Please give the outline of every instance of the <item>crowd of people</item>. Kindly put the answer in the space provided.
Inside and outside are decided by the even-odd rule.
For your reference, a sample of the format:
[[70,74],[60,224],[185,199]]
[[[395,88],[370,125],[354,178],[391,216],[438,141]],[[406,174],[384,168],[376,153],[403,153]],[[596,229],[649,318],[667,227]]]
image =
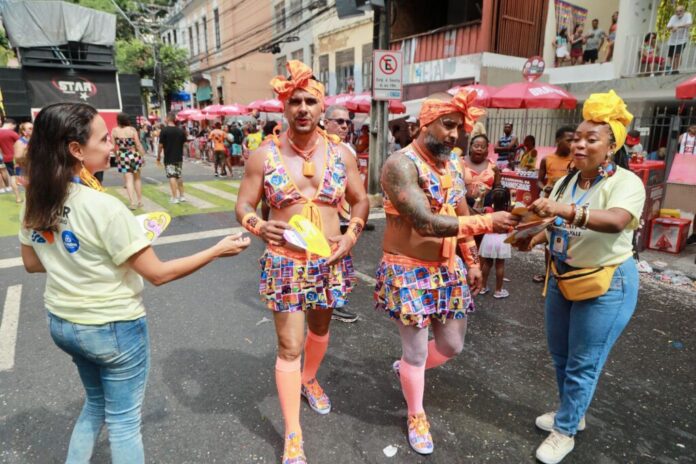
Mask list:
[[[74,359],[87,397],[70,439],[67,463],[89,462],[102,425],[108,426],[112,462],[136,464],[145,462],[141,431],[141,413],[150,360],[147,318],[142,300],[143,278],[158,286],[195,272],[217,257],[238,255],[250,241],[237,233],[194,255],[161,262],[129,210],[120,201],[106,194],[94,174],[105,169],[116,144],[124,165],[135,172],[142,143],[128,140],[136,133],[123,123],[111,140],[103,120],[90,105],[66,103],[47,106],[39,113],[26,155],[27,200],[21,214],[21,255],[27,271],[48,273],[44,297],[51,336],[58,347]],[[381,173],[386,221],[374,292],[376,309],[393,321],[400,336],[402,356],[391,365],[406,402],[407,441],[417,454],[433,454],[435,446],[424,404],[426,370],[441,366],[462,352],[475,295],[487,292],[488,273],[496,267],[496,298],[506,297],[497,261],[510,258],[512,248],[503,240],[527,215],[515,211],[510,192],[499,186],[500,168],[487,159],[489,139],[474,124],[484,111],[472,105],[476,95],[463,90],[456,95],[434,94],[424,100],[409,143],[388,156]],[[302,396],[316,414],[330,414],[332,402],[317,377],[329,343],[332,312],[345,310],[356,279],[350,251],[360,239],[368,218],[369,204],[356,159],[361,137],[351,147],[347,109],[339,106],[324,108],[324,88],[303,62],[288,61],[288,76],[276,76],[270,84],[285,107],[286,128],[265,127],[266,137],[248,157],[238,195],[236,218],[245,229],[267,245],[260,260],[259,294],[272,314],[278,343],[274,377],[284,426],[283,464],[307,463],[299,411]],[[559,463],[574,447],[576,433],[587,427],[585,417],[605,361],[636,306],[638,279],[630,241],[642,211],[645,193],[641,180],[625,169],[627,127],[632,118],[621,98],[612,92],[591,95],[584,107],[580,126],[558,129],[556,157],[545,163],[546,195],[530,205],[527,213],[552,220],[549,229],[511,244],[521,252],[548,242],[545,280],[547,340],[557,379],[560,404],[555,411],[538,415],[535,426],[550,433],[535,453],[541,463]],[[174,200],[184,197],[177,178],[186,136],[171,114],[156,142],[158,161],[163,153]],[[300,215],[324,235],[330,245],[330,256],[322,257],[290,243],[286,233],[292,216]],[[454,149],[463,132],[472,134],[464,160]],[[207,137],[219,144],[217,126]]]
[[566,64],[575,65],[591,63],[597,63],[600,51],[606,43],[606,53],[605,62],[610,62],[613,57],[613,51],[616,35],[619,11],[612,14],[608,32],[599,28],[599,19],[595,18],[591,22],[591,28],[586,29],[584,24],[580,23],[573,24],[572,33],[567,26],[562,26],[558,31],[553,43],[555,54],[555,66],[558,67]]

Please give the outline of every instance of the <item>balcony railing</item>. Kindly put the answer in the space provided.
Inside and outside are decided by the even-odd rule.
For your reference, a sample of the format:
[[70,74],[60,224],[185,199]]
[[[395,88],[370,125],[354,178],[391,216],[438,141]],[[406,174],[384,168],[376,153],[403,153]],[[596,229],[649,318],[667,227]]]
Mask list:
[[645,34],[627,36],[625,55],[622,74],[625,77],[655,76],[671,74],[675,71],[682,73],[696,72],[696,44],[690,42],[682,46],[678,68],[669,55],[669,45],[667,39],[663,40],[656,39],[651,42],[645,42]]
[[447,26],[436,30],[399,39],[391,42],[391,50],[403,50],[405,64],[425,62],[476,53],[484,51],[483,41],[481,37],[481,24],[479,20],[469,23],[453,26]]

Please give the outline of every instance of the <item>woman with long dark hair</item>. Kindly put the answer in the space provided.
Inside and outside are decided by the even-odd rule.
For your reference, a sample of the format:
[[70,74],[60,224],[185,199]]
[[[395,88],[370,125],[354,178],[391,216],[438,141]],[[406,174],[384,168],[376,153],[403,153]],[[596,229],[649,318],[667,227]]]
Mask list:
[[190,274],[218,257],[236,255],[248,246],[250,240],[239,235],[228,236],[210,248],[190,256],[163,262],[158,259],[138,222],[120,201],[105,193],[93,173],[106,167],[113,146],[105,123],[92,106],[78,103],[61,103],[44,107],[37,117],[27,152],[27,192],[20,233],[21,255],[27,272],[47,272],[44,303],[48,311],[50,333],[56,345],[73,358],[85,390],[86,401],[72,433],[66,463],[88,463],[103,423],[108,423],[112,462],[116,464],[139,464],[145,462],[141,433],[141,409],[150,362],[148,326],[142,299],[143,277],[157,286]]
[[630,320],[637,303],[639,279],[633,253],[632,238],[641,216],[645,199],[645,190],[640,179],[628,169],[624,145],[627,133],[626,128],[633,118],[622,99],[612,91],[607,93],[590,95],[583,108],[583,121],[576,129],[571,147],[575,168],[565,177],[557,182],[549,198],[540,198],[529,208],[542,217],[555,217],[554,225],[550,230],[533,238],[530,243],[517,245],[527,251],[537,243],[548,243],[550,260],[545,310],[545,322],[548,345],[555,369],[560,401],[557,410],[536,417],[536,427],[551,433],[537,450],[536,456],[542,463],[557,464],[574,448],[576,433],[585,429],[585,415],[596,389],[602,369],[614,344]]
[[119,125],[112,130],[112,138],[117,150],[116,155],[118,171],[124,174],[126,188],[130,203],[130,209],[134,210],[143,206],[142,201],[142,192],[141,169],[144,164],[144,160],[145,152],[141,144],[137,130],[130,125],[130,117],[125,113],[119,113],[117,116],[117,124]]

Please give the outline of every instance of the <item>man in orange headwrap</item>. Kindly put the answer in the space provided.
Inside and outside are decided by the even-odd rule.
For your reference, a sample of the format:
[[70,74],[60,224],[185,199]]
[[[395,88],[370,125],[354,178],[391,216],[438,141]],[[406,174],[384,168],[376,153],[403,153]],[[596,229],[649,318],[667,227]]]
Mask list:
[[[477,248],[472,236],[483,233],[508,231],[516,222],[513,216],[504,211],[482,216],[470,216],[465,197],[465,186],[459,160],[452,152],[461,131],[470,131],[476,120],[484,111],[471,105],[476,94],[464,91],[452,97],[448,94],[437,94],[424,101],[419,117],[421,129],[416,139],[409,145],[388,158],[382,170],[381,181],[385,196],[386,227],[383,246],[384,254],[378,270],[375,292],[376,306],[397,321],[402,341],[402,358],[392,365],[400,379],[408,410],[408,438],[411,446],[417,453],[430,454],[433,450],[433,444],[423,407],[424,377],[425,369],[439,366],[462,350],[467,321],[466,316],[473,308],[472,295],[480,291],[481,279]],[[455,251],[458,243],[469,269],[468,278],[471,290],[467,284],[467,270]],[[433,326],[434,340],[428,343],[428,328]]]
[[[363,229],[370,208],[355,158],[337,137],[330,136],[318,127],[324,104],[324,86],[314,79],[310,68],[296,60],[287,63],[289,78],[278,76],[270,83],[285,107],[284,113],[290,128],[279,136],[271,136],[250,156],[240,187],[236,209],[237,218],[244,227],[267,243],[267,248],[261,260],[260,291],[262,298],[273,312],[278,341],[278,356],[276,362],[276,382],[285,425],[285,447],[283,464],[305,464],[299,416],[301,394],[306,397],[311,408],[321,414],[330,413],[331,402],[317,381],[316,374],[328,346],[330,324],[333,309],[344,305],[354,279],[352,263],[349,253]],[[293,215],[301,215],[314,224],[332,245],[332,256],[323,257],[309,252],[288,241],[290,228],[288,223]],[[338,210],[344,195],[351,207],[351,218],[345,233],[341,236]],[[263,196],[270,206],[269,221],[264,221],[255,212]],[[304,367],[299,363],[304,346]],[[305,341],[305,313],[308,327]]]

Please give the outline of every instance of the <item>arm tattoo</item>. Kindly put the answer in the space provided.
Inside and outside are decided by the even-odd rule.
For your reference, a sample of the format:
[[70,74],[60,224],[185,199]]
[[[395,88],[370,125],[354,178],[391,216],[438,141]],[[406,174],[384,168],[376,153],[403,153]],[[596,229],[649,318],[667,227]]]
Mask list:
[[435,237],[443,237],[456,236],[459,231],[458,218],[436,214],[431,211],[429,202],[425,194],[418,185],[418,177],[414,163],[406,157],[393,154],[384,166],[382,177],[382,185],[389,199],[402,217],[411,224],[414,229],[422,236]]

